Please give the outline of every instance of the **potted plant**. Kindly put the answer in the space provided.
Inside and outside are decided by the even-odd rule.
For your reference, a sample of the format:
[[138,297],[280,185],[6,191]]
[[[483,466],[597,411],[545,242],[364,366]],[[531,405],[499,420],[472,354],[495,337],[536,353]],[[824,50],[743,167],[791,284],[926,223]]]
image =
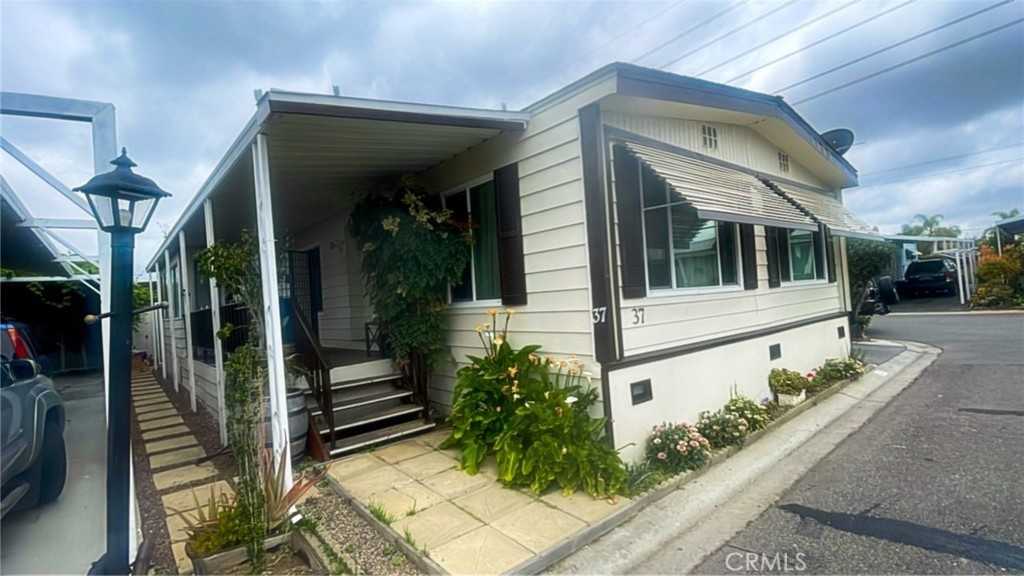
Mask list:
[[776,396],[776,400],[779,405],[788,406],[794,406],[802,402],[806,399],[806,389],[809,384],[809,380],[803,375],[798,372],[790,370],[777,368],[771,370],[769,377],[769,387]]
[[187,523],[185,530],[188,537],[185,547],[186,554],[192,562],[194,575],[221,574],[249,560],[254,573],[260,565],[251,558],[245,544],[246,537],[254,532],[261,533],[261,547],[263,552],[272,552],[285,545],[319,573],[326,571],[326,565],[302,532],[294,528],[292,521],[297,512],[293,509],[301,497],[326,475],[326,467],[309,479],[299,479],[289,490],[285,491],[284,451],[282,450],[278,465],[274,465],[271,451],[263,451],[261,459],[262,485],[265,507],[265,515],[261,522],[249,523],[236,497],[223,494],[217,495],[212,486],[209,498],[201,507],[196,496],[197,510],[189,515],[171,509]]

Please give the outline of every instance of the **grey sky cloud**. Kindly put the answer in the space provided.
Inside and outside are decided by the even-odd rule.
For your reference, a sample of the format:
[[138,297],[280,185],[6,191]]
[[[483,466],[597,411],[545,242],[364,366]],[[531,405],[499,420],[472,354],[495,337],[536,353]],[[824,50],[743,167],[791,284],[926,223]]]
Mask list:
[[[161,205],[154,224],[139,240],[137,264],[147,261],[162,238],[161,228],[172,225],[254,110],[253,88],[329,93],[333,83],[349,96],[496,108],[504,102],[518,109],[610,61],[630,61],[664,43],[637,63],[655,67],[687,54],[667,70],[687,75],[703,71],[780,35],[776,40],[714,69],[705,78],[719,82],[827,38],[904,0],[862,1],[826,17],[839,2],[802,0],[697,51],[700,46],[781,6],[779,2],[752,0],[674,42],[666,41],[730,6],[729,2],[151,2],[61,2],[5,3],[0,23],[3,90],[108,101],[117,107],[118,136],[145,174],[176,195]],[[846,203],[870,223],[892,233],[918,213],[940,213],[974,234],[991,224],[990,212],[1024,206],[1024,160],[1024,113],[1024,27],[1018,25],[795,107],[816,129],[851,128],[859,141],[847,156],[863,175],[863,188],[846,192]],[[984,2],[916,2],[738,80],[736,86],[770,92],[1001,1]],[[781,94],[791,103],[1024,16],[1024,3],[1016,1]],[[81,129],[5,118],[3,134],[74,186],[89,178],[90,144]],[[45,199],[48,192],[18,176],[18,188]],[[922,162],[996,148],[992,153],[964,156],[933,165]],[[75,212],[54,202],[43,206],[63,217]],[[4,155],[4,175],[17,171]],[[957,170],[934,179],[927,175]]]

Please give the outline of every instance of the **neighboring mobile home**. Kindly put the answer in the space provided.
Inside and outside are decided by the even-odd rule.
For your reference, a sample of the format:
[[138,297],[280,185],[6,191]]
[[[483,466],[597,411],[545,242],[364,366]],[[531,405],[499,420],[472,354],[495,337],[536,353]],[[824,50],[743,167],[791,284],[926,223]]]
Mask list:
[[[277,278],[274,237],[290,239],[283,280],[264,284],[268,301],[290,301],[283,340],[271,341],[272,386],[284,387],[283,347],[308,327],[329,365],[329,381],[377,386],[337,397],[335,454],[381,437],[394,437],[424,429],[424,413],[402,412],[409,399],[388,398],[387,361],[375,360],[373,311],[364,294],[359,251],[345,229],[352,206],[374,185],[411,172],[449,204],[478,215],[476,233],[487,248],[475,251],[469,281],[453,289],[448,336],[452,359],[435,375],[429,401],[443,414],[450,404],[455,371],[480,345],[474,330],[489,307],[514,306],[512,345],[540,344],[550,356],[577,356],[592,369],[614,441],[628,459],[638,455],[651,424],[695,419],[700,411],[721,407],[734,391],[759,399],[768,395],[767,375],[772,366],[804,370],[849,353],[844,237],[871,235],[870,228],[842,208],[842,189],[857,185],[856,170],[780,98],[625,64],[611,64],[516,113],[268,91],[258,100],[257,112],[193,200],[150,264],[171,296],[171,311],[160,329],[165,343],[160,369],[216,414],[222,405],[219,345],[212,336],[232,305],[196,275],[195,254],[213,240],[237,240],[241,229],[259,229],[265,278]],[[276,306],[270,319],[281,325]]]

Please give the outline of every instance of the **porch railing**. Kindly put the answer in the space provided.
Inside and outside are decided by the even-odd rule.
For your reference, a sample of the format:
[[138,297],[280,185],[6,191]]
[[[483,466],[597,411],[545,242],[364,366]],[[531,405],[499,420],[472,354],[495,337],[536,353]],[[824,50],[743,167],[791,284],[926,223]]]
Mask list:
[[294,300],[289,299],[291,307],[292,317],[295,322],[294,339],[296,353],[300,355],[309,375],[310,389],[317,403],[326,422],[331,451],[335,448],[336,439],[333,400],[330,377],[330,364],[326,361],[326,356],[305,316],[301,312]]

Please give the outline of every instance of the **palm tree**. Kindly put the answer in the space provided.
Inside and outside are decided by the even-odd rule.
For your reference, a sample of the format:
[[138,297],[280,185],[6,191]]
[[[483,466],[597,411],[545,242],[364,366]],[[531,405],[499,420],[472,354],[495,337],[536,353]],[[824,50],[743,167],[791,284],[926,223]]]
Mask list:
[[997,211],[990,214],[995,217],[999,220],[1003,220],[1014,217],[1020,215],[1020,211],[1018,208],[1014,208],[1007,212],[1005,211]]
[[943,214],[934,214],[930,216],[923,214],[916,214],[913,220],[920,221],[920,225],[923,229],[923,235],[928,236],[933,236],[936,229],[944,218]]

